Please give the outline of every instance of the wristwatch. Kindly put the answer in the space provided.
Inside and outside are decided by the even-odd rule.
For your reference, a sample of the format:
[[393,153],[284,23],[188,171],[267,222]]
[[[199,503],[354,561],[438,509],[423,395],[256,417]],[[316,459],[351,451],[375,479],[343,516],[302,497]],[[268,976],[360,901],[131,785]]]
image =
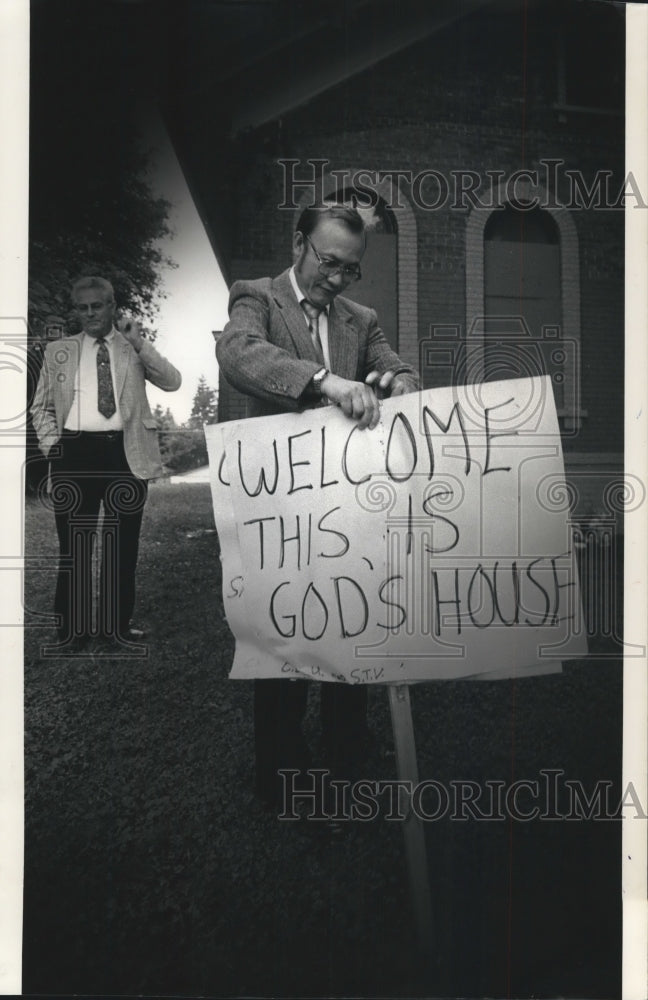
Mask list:
[[322,391],[321,386],[324,379],[329,374],[329,370],[323,367],[312,376],[311,382],[313,389],[318,396],[322,396]]

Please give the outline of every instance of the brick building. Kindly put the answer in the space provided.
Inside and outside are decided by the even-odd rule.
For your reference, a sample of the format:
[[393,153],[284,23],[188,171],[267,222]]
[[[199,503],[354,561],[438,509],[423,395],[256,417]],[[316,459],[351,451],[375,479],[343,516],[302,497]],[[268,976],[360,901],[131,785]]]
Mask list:
[[[356,198],[375,223],[363,267],[366,278],[349,294],[376,307],[386,332],[403,357],[420,367],[425,386],[546,372],[551,375],[578,515],[617,514],[605,499],[621,471],[623,444],[623,192],[641,202],[641,194],[624,182],[624,22],[622,5],[575,0],[559,3],[475,2],[460,4],[350,3],[343,22],[311,5],[286,5],[287,20],[254,18],[231,23],[217,50],[209,6],[186,22],[199,82],[191,88],[191,116],[177,89],[167,118],[227,280],[277,274],[290,262],[292,229],[301,207],[318,199]],[[221,379],[220,419],[232,419],[244,414],[242,398]]]

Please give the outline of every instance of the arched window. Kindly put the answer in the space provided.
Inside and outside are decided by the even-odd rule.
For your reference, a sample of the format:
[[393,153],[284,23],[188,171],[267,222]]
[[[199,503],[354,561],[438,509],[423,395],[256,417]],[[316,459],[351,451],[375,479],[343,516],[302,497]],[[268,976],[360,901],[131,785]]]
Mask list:
[[[510,203],[491,215],[484,230],[484,307],[485,329],[484,377],[489,381],[494,378],[546,374],[551,375],[556,405],[559,411],[564,408],[564,349],[559,340],[559,332],[562,327],[562,302],[560,276],[560,239],[558,229],[550,214],[537,207],[526,211]],[[515,352],[506,349],[511,336],[515,337]],[[525,340],[528,336],[530,345],[525,350]],[[503,328],[500,341],[498,323]]]
[[505,185],[495,193],[495,209],[478,206],[468,216],[466,235],[466,372],[468,381],[529,376],[540,373],[550,375],[563,433],[576,432],[585,413],[580,406],[580,268],[576,228],[568,210],[554,202],[540,185],[530,185],[521,202],[507,201]]

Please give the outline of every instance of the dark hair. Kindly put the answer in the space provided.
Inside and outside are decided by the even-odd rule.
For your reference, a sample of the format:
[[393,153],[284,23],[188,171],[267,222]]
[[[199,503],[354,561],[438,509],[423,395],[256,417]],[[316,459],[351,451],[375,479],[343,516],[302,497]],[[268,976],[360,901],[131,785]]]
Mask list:
[[333,205],[324,207],[308,207],[303,210],[295,228],[297,232],[301,232],[304,237],[311,235],[320,221],[329,220],[334,220],[342,222],[354,233],[361,234],[365,233],[365,226],[362,218],[356,209],[345,205]]

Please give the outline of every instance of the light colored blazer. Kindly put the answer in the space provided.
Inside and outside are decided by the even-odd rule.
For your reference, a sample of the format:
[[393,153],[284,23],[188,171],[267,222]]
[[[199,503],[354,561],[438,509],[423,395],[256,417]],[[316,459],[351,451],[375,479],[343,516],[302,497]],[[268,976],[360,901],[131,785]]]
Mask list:
[[[157,434],[157,424],[151,413],[146,393],[146,380],[166,391],[175,391],[181,386],[181,374],[145,340],[139,355],[122,334],[115,330],[113,361],[117,404],[123,423],[125,456],[134,475],[142,479],[154,478],[163,474]],[[46,457],[60,438],[73,401],[75,381],[84,333],[47,344],[39,381],[31,410],[33,422],[41,450]]]
[[[315,405],[316,400],[303,395],[314,374],[321,369],[302,309],[297,300],[287,270],[274,279],[266,278],[253,281],[237,281],[232,285],[229,303],[230,319],[216,345],[216,352],[220,368],[229,383],[248,396],[248,416],[268,415]],[[408,376],[413,391],[419,388],[418,374],[410,365],[405,364],[391,348],[378,324],[375,311],[338,295],[330,305],[328,323],[329,348],[332,372],[346,379],[361,381],[373,370],[391,371]]]

